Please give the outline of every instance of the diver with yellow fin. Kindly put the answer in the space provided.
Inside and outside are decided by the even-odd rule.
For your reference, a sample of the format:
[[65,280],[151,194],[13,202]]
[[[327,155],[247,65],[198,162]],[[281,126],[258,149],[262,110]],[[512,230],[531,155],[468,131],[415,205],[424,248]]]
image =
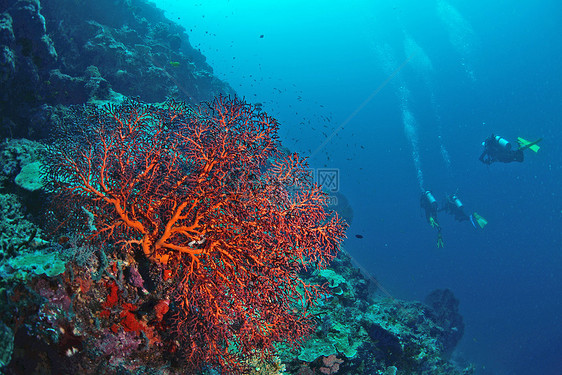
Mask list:
[[543,139],[541,138],[533,142],[530,142],[518,136],[517,141],[519,145],[519,149],[523,150],[528,148],[536,153],[537,153],[540,148],[540,146],[538,146],[538,142],[539,142]]
[[482,144],[485,148],[479,158],[482,163],[489,165],[495,162],[511,163],[515,161],[520,162],[524,162],[524,155],[523,151],[527,148],[536,153],[541,148],[537,144],[543,139],[541,138],[533,142],[530,142],[520,137],[517,138],[518,148],[516,149],[512,149],[512,144],[503,137],[492,134],[492,135],[485,140]]
[[424,210],[427,222],[431,225],[432,228],[436,228],[438,232],[437,239],[437,247],[444,248],[444,243],[441,232],[441,227],[439,223],[437,218],[438,206],[437,201],[431,192],[432,191],[427,190],[421,194],[420,201],[420,207]]
[[472,224],[476,229],[478,229],[479,226],[482,230],[484,227],[484,226],[488,224],[488,221],[475,212],[473,212],[469,217]]

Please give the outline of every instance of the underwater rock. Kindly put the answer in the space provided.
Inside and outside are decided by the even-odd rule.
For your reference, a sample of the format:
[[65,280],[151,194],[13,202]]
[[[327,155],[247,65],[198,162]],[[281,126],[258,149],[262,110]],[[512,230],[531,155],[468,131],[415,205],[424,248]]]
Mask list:
[[65,270],[65,262],[55,253],[50,253],[42,251],[36,251],[36,252],[25,254],[10,258],[7,262],[0,264],[0,276],[7,280],[12,279],[22,280],[24,281],[39,275],[44,275],[48,277],[53,277],[62,274]]
[[[19,197],[14,194],[0,194],[0,216],[3,220],[0,220],[0,262],[6,262],[19,255],[21,250],[30,250],[42,247],[45,243],[42,237],[41,231],[37,226],[27,219],[27,215]],[[3,268],[6,272],[10,273],[8,268]],[[3,264],[7,267],[9,265]]]
[[[6,46],[0,46],[0,84],[7,84],[13,77],[15,73],[15,54],[11,49]],[[3,92],[2,96],[6,95]]]
[[[283,357],[288,365],[288,373],[298,373],[321,374],[322,358],[334,355],[344,360],[339,367],[338,374],[394,374],[398,373],[423,375],[444,374],[452,375],[471,374],[473,370],[470,365],[466,368],[458,368],[447,359],[454,346],[450,347],[445,334],[447,325],[428,307],[421,303],[403,301],[377,294],[381,291],[368,286],[373,283],[374,278],[353,266],[352,259],[342,250],[329,268],[311,273],[308,282],[324,284],[332,293],[310,312],[317,317],[318,325],[315,332],[304,344],[299,353],[297,362],[288,355]],[[455,303],[446,292],[436,301]],[[340,290],[345,292],[339,295]]]
[[42,174],[41,170],[42,166],[39,161],[35,161],[24,166],[14,180],[17,185],[27,191],[32,192],[39,190],[43,188]]
[[40,6],[39,1],[29,0],[19,0],[9,11],[13,21],[13,29],[17,44],[20,46],[23,56],[33,59],[34,64],[43,68],[56,61],[57,55],[53,44],[46,32],[46,24],[44,16],[40,12]]
[[14,342],[14,336],[12,330],[2,322],[0,320],[0,369],[7,365],[11,360]]
[[397,363],[404,354],[399,338],[394,334],[388,330],[384,329],[377,323],[371,325],[367,330],[369,337],[375,344],[373,347],[375,355],[387,363]]
[[450,355],[463,335],[464,333],[464,324],[463,319],[459,312],[459,301],[454,295],[452,291],[448,289],[438,289],[430,293],[425,300],[425,304],[431,308],[431,314],[439,326],[443,328],[440,339],[443,344],[444,350],[447,355]]
[[[79,104],[99,100],[112,100],[123,95],[138,97],[142,100],[152,102],[162,102],[170,98],[183,99],[194,105],[220,94],[235,94],[231,87],[214,76],[213,71],[202,54],[191,46],[185,29],[164,16],[164,12],[151,3],[143,0],[133,2],[112,0],[84,1],[54,0],[42,2],[35,0],[0,2],[0,83],[4,86],[0,98],[0,137],[41,139],[48,136],[52,124],[46,116],[45,123],[31,122],[31,117],[38,107],[47,104],[53,106]],[[87,76],[87,68],[95,65],[100,74]]]
[[[108,81],[113,90],[128,96],[136,96],[145,101],[154,102],[162,102],[168,97],[177,97],[193,103],[211,99],[216,94],[221,93],[230,94],[234,91],[226,84],[215,78],[206,82],[199,76],[191,74],[191,64],[195,65],[197,71],[212,72],[212,68],[205,63],[205,58],[196,50],[191,47],[184,28],[167,19],[162,10],[147,2],[138,1],[133,8],[126,3],[110,4],[108,0],[102,0],[95,3],[85,2],[80,9],[75,9],[75,4],[69,4],[63,0],[56,0],[45,5],[45,14],[55,19],[61,16],[56,4],[65,3],[67,10],[63,17],[65,24],[56,24],[51,22],[48,16],[47,24],[56,26],[58,30],[53,36],[54,42],[65,46],[65,69],[60,69],[66,73],[77,76],[77,71],[84,69],[86,63],[96,65],[104,79]],[[104,5],[113,7],[114,12],[104,12]],[[129,76],[125,81],[119,72],[127,72]],[[177,66],[170,66],[171,61],[180,62]],[[69,27],[64,25],[72,25],[73,29],[71,36]],[[69,49],[73,54],[67,55]],[[189,86],[190,90],[184,89]]]
[[38,43],[34,45],[33,50],[33,59],[34,63],[42,69],[45,69],[54,64],[58,60],[58,55],[55,49],[54,45],[52,41],[48,35],[44,35],[40,38]]
[[[4,85],[8,83],[12,79],[15,74],[16,63],[15,58],[15,53],[12,48],[13,48],[15,41],[12,24],[12,19],[10,15],[6,13],[2,13],[0,16],[0,82]],[[7,95],[3,91],[2,96]]]
[[36,142],[23,139],[12,139],[0,144],[0,188],[9,188],[13,183],[16,176],[26,165],[38,161],[44,146]]
[[13,21],[11,16],[7,13],[0,13],[0,44],[7,46],[13,46],[15,42],[15,38],[13,30]]
[[0,81],[3,85],[2,95],[0,97],[0,108],[2,115],[0,134],[12,137],[23,136],[29,136],[30,109],[43,99],[42,94],[42,80],[48,71],[56,62],[58,57],[52,41],[46,33],[46,26],[45,19],[42,14],[39,1],[27,0],[20,0],[8,6],[0,4],[0,12],[5,12],[0,15]]
[[172,34],[174,35],[169,35],[168,39],[170,48],[172,51],[177,52],[179,51],[182,43],[182,40],[179,34]]
[[96,100],[109,100],[112,94],[111,86],[109,82],[100,75],[99,69],[95,66],[92,65],[87,67],[85,73],[84,78],[86,81],[85,87],[88,92],[88,102]]
[[62,73],[59,69],[55,69],[50,72],[48,83],[51,89],[49,92],[49,101],[55,103],[59,103],[67,105],[74,104],[85,103],[88,98],[88,91],[85,87],[86,83],[84,79],[80,77],[73,77],[67,74]]
[[31,40],[39,40],[46,32],[46,24],[45,19],[40,12],[40,2],[37,0],[18,0],[13,7],[9,8],[9,11],[12,17],[14,25],[14,31],[18,38],[23,38]]

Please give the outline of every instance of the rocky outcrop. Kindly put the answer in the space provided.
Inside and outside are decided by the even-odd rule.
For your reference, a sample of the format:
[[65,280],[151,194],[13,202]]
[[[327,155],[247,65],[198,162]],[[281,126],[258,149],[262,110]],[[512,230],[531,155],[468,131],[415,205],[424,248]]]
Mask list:
[[167,19],[161,10],[144,0],[120,1],[109,0],[87,1],[57,0],[44,1],[36,0],[0,0],[0,83],[4,89],[0,92],[0,136],[9,137],[44,138],[52,127],[54,107],[61,105],[83,104],[89,101],[116,99],[121,95],[138,97],[146,102],[162,102],[169,98],[181,99],[193,105],[221,94],[234,94],[230,86],[216,78],[203,55],[192,47],[183,28]]
[[338,359],[337,374],[355,374],[468,375],[473,373],[473,368],[470,364],[459,366],[449,361],[452,352],[463,333],[463,320],[458,311],[458,301],[450,290],[440,290],[430,293],[425,304],[399,300],[383,294],[375,287],[379,284],[372,276],[363,274],[352,265],[351,258],[342,250],[328,269],[314,272],[307,281],[324,285],[329,289],[332,295],[320,302],[312,312],[317,318],[318,325],[315,333],[306,341],[296,359],[288,355],[282,359],[286,360],[288,373],[295,374],[333,374],[333,367],[325,366],[327,359]]

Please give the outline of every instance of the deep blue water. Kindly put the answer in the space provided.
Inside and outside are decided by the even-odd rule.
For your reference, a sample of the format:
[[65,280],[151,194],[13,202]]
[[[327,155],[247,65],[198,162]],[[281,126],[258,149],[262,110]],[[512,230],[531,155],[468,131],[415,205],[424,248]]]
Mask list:
[[[309,157],[312,168],[337,168],[340,173],[339,190],[348,197],[354,209],[354,218],[345,247],[394,297],[420,301],[435,288],[450,288],[460,300],[466,327],[457,355],[477,364],[479,374],[529,374],[558,375],[562,373],[562,175],[562,46],[560,42],[562,5],[559,1],[462,1],[458,0],[346,1],[229,1],[193,2],[158,0],[174,19],[186,27],[192,43],[202,51],[217,74],[250,102],[258,102],[282,123],[281,134],[284,145]],[[425,221],[419,207],[420,189],[431,189],[439,200],[457,190],[468,211],[477,211],[490,222],[483,230],[477,231],[467,222],[457,222],[443,213],[439,214],[446,247],[436,249],[436,233]],[[543,137],[538,154],[526,150],[525,162],[486,166],[478,161],[482,141],[493,132],[514,141],[518,135],[531,140]]]

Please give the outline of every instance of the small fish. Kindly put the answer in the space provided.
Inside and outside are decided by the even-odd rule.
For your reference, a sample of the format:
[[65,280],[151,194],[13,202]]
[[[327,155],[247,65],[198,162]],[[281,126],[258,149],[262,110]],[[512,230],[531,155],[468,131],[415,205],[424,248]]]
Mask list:
[[169,64],[173,67],[178,67],[180,66],[180,62],[176,61],[170,61]]
[[360,234],[356,234],[355,237],[359,239],[363,239],[363,235]]

